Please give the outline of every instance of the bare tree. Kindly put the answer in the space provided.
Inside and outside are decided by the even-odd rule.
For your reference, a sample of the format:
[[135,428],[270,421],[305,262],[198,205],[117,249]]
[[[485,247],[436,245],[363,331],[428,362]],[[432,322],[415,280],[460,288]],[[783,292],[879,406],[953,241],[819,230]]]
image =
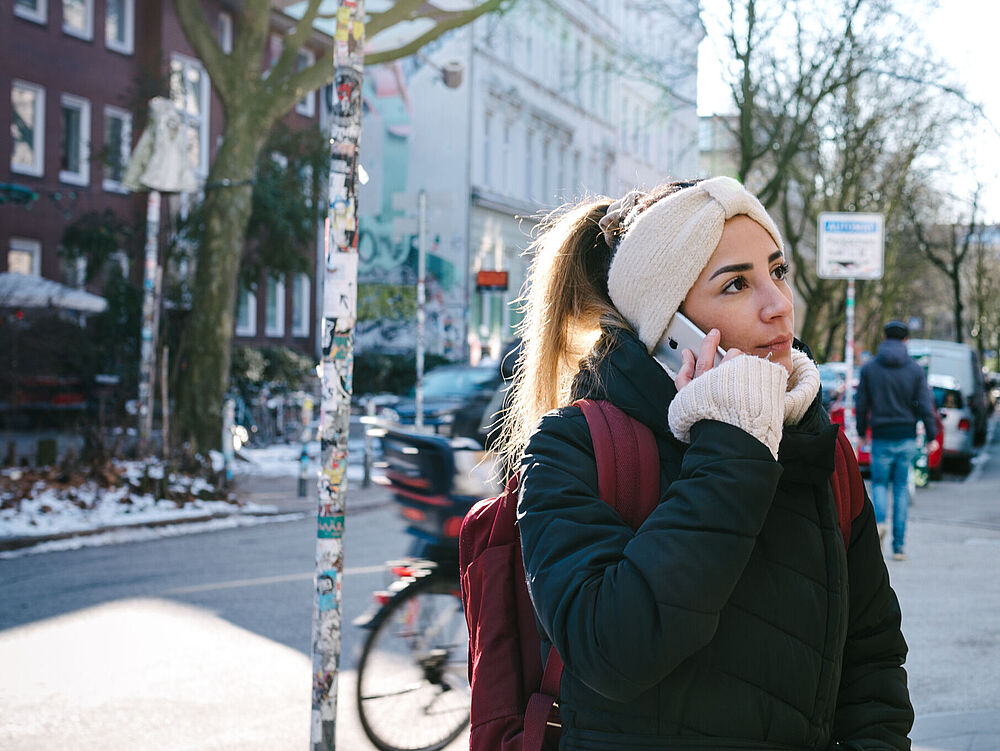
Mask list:
[[908,209],[917,247],[932,265],[944,274],[950,282],[953,308],[954,338],[956,342],[964,342],[965,316],[965,307],[963,291],[963,270],[976,236],[983,229],[979,223],[979,201],[982,190],[981,184],[974,190],[967,216],[951,223],[936,223],[937,214],[922,218],[913,205]]
[[[202,207],[205,231],[198,249],[184,368],[179,391],[179,433],[198,451],[217,447],[220,438],[222,402],[228,381],[237,278],[251,211],[251,191],[257,159],[274,125],[308,93],[334,81],[333,48],[311,65],[299,70],[299,52],[314,33],[314,23],[330,16],[321,11],[323,0],[304,2],[300,19],[275,15],[273,0],[245,0],[234,9],[236,34],[231,53],[222,50],[200,0],[174,0],[177,15],[186,37],[202,63],[221,102],[224,118],[221,140],[205,184],[205,197]],[[371,65],[407,56],[446,32],[469,23],[483,14],[500,10],[508,0],[476,0],[465,10],[446,10],[424,0],[399,0],[383,11],[368,13],[364,33],[378,49],[378,34],[412,26],[418,29],[401,43],[366,55],[366,64]],[[280,56],[264,76],[261,66],[275,20],[288,23]]]

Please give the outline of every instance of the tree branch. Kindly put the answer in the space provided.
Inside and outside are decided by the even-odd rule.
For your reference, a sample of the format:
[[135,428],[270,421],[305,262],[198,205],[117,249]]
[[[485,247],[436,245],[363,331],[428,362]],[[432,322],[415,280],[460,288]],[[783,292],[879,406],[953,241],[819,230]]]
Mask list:
[[411,55],[420,50],[423,46],[436,39],[446,32],[472,22],[484,14],[500,10],[509,0],[486,0],[478,6],[465,11],[449,12],[434,27],[405,45],[394,49],[366,55],[365,60],[366,65],[374,65],[394,60]]
[[195,54],[201,61],[209,77],[215,84],[215,88],[224,104],[228,103],[227,96],[234,88],[232,77],[233,65],[226,55],[222,52],[215,35],[210,27],[199,0],[175,0],[175,10],[182,29]]

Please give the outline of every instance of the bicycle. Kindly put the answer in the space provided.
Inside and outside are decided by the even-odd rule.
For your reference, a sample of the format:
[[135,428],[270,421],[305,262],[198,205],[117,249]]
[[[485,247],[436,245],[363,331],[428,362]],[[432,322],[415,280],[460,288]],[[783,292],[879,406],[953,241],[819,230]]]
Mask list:
[[361,724],[368,738],[381,751],[436,751],[445,747],[461,734],[469,723],[471,695],[468,680],[468,631],[461,600],[458,560],[458,535],[462,519],[474,503],[490,491],[485,485],[477,496],[456,493],[456,451],[464,444],[441,436],[412,433],[391,429],[376,429],[372,432],[381,439],[383,460],[376,465],[383,471],[373,479],[391,488],[413,539],[408,558],[386,563],[393,580],[387,589],[375,593],[376,610],[356,620],[355,625],[369,630],[358,663],[356,696]]

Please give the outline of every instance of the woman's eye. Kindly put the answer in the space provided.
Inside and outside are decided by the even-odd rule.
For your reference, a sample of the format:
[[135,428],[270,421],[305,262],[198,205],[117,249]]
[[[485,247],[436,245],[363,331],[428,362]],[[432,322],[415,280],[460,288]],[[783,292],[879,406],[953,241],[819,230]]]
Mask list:
[[724,292],[738,292],[748,287],[748,284],[744,276],[738,276],[728,282],[723,289]]
[[772,274],[775,279],[780,281],[786,278],[789,272],[789,267],[787,263],[782,264],[773,269]]

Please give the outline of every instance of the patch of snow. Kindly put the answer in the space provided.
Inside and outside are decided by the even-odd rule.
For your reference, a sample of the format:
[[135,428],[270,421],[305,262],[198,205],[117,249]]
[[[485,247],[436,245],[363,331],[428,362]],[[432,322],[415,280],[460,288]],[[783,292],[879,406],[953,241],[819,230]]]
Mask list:
[[224,518],[160,527],[144,527],[113,530],[91,535],[42,542],[27,548],[10,551],[0,551],[0,559],[9,559],[36,554],[74,550],[87,547],[94,547],[115,544],[146,541],[169,537],[243,527],[277,522],[296,521],[306,517],[305,513],[298,512],[285,514],[265,516],[229,516]]

